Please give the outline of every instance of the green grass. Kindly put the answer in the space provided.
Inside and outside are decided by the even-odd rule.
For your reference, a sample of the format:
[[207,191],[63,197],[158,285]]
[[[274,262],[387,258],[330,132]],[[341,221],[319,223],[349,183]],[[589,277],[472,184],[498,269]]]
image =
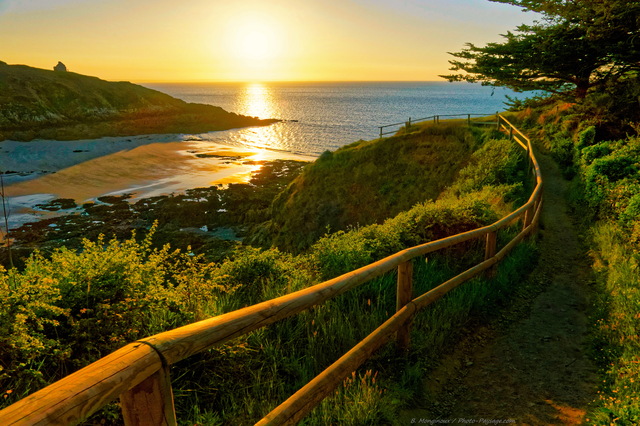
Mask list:
[[437,198],[444,188],[451,184],[458,170],[465,165],[474,149],[479,143],[474,130],[459,124],[442,124],[423,128],[419,131],[380,140],[360,141],[331,152],[326,152],[315,162],[307,167],[299,177],[275,199],[272,207],[271,220],[267,227],[273,243],[283,249],[299,252],[307,248],[328,231],[346,230],[351,226],[363,226],[382,221],[412,207],[417,203]]
[[640,423],[640,273],[638,252],[630,248],[626,237],[614,223],[602,222],[593,227],[591,236],[594,249],[595,267],[598,278],[598,294],[596,320],[594,335],[594,357],[602,370],[604,378],[600,388],[597,404],[588,415],[590,421],[596,424],[609,424],[632,425]]

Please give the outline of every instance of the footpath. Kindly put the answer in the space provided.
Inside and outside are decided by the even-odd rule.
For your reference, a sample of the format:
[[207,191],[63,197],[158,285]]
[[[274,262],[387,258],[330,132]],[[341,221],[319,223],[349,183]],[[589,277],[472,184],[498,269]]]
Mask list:
[[589,357],[588,326],[589,292],[592,281],[587,253],[580,245],[576,227],[568,213],[567,194],[568,182],[563,179],[555,163],[548,156],[538,155],[545,184],[541,227],[538,245],[540,253],[538,265],[527,279],[524,292],[518,295],[509,311],[486,325],[474,327],[443,359],[439,366],[425,379],[425,396],[423,406],[403,413],[401,424],[466,424],[569,425],[584,424],[587,405],[596,399],[597,380],[596,369]]

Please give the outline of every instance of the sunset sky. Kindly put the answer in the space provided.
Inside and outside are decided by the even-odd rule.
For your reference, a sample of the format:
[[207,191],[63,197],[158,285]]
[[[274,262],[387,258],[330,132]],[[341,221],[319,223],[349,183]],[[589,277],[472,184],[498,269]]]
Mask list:
[[137,82],[186,81],[417,81],[435,80],[449,69],[447,51],[458,51],[468,42],[483,44],[501,39],[498,35],[536,17],[515,7],[481,0],[153,0],[0,0],[0,59],[10,64],[23,64],[50,69],[60,60],[72,71],[111,80],[125,80]]

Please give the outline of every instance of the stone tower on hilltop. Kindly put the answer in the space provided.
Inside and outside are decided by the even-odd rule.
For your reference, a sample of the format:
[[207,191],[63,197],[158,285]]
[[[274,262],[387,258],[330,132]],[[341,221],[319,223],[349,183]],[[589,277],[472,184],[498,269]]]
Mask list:
[[67,71],[67,67],[61,62],[59,61],[57,65],[53,67],[53,70],[56,71],[65,72]]

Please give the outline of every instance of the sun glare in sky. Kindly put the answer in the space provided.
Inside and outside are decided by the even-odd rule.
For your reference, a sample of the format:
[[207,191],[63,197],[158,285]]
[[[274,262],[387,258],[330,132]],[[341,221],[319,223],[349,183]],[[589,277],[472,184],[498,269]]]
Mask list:
[[[226,42],[228,50],[225,61],[232,69],[229,73],[237,76],[236,80],[251,81],[277,80],[280,73],[278,69],[278,63],[285,53],[285,38],[282,31],[283,25],[278,23],[271,17],[267,15],[256,16],[240,16],[231,20],[223,37]],[[220,53],[214,50],[214,55],[220,55]]]
[[111,80],[127,80],[137,82],[172,81],[415,81],[438,80],[438,74],[445,74],[449,66],[447,52],[460,50],[466,42],[480,44],[500,40],[498,35],[536,18],[512,6],[481,0],[276,0],[267,2],[258,0],[190,0],[182,3],[169,0],[0,0],[0,59],[10,64],[23,64],[49,69],[60,60],[72,71]]
[[235,50],[237,58],[241,60],[252,61],[263,61],[275,58],[278,54],[281,48],[281,44],[275,26],[260,22],[255,22],[250,24],[245,24],[241,30],[235,36]]

